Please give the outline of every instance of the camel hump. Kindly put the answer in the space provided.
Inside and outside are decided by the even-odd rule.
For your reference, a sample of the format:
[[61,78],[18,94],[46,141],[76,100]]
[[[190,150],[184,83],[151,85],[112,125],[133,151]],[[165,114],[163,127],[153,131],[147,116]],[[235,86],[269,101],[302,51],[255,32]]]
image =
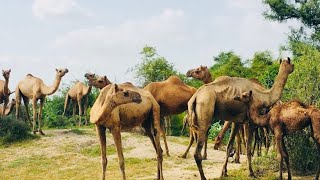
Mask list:
[[166,80],[172,83],[183,83],[183,81],[178,77],[179,76],[173,75],[171,76]]

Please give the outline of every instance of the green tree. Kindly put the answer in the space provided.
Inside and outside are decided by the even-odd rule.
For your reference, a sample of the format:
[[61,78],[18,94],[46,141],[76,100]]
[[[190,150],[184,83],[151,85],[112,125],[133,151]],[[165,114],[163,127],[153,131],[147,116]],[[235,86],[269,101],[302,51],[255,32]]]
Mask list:
[[302,25],[299,30],[293,30],[291,34],[305,34],[306,31],[303,29],[307,28],[311,30],[310,35],[308,36],[303,36],[299,35],[294,37],[301,39],[299,40],[307,41],[311,40],[315,45],[320,45],[320,0],[297,0],[293,1],[285,0],[265,0],[264,2],[270,9],[263,13],[267,19],[283,22],[287,21],[287,20],[291,19],[299,21]]
[[136,65],[134,69],[132,70],[136,71],[136,78],[141,86],[144,86],[151,82],[161,81],[166,80],[169,76],[173,75],[177,75],[177,71],[174,68],[173,64],[169,63],[164,57],[158,55],[155,48],[150,46],[145,46],[140,54],[142,54],[142,63]]

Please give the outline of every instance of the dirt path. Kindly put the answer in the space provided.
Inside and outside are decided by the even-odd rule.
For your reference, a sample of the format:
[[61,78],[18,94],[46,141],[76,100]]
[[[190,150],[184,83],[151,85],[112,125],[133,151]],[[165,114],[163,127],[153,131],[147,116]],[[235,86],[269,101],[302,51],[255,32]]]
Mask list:
[[[48,135],[30,141],[16,144],[9,147],[0,149],[0,177],[7,179],[33,179],[38,178],[43,179],[80,179],[98,179],[101,173],[100,166],[99,147],[97,138],[93,129],[87,129],[79,131],[65,130],[48,130],[44,132]],[[156,155],[150,141],[147,137],[131,133],[122,133],[122,139],[126,164],[126,170],[128,179],[154,179],[156,174],[154,165]],[[163,172],[165,179],[199,179],[198,171],[192,155],[194,151],[194,147],[192,147],[186,160],[178,157],[185,151],[188,138],[176,137],[168,137],[170,153],[171,157],[164,156]],[[213,150],[213,145],[209,142],[208,149],[208,160],[204,161],[204,168],[207,178],[213,179],[220,176],[222,166],[226,152]],[[117,162],[117,157],[114,146],[112,137],[109,133],[107,136],[108,156],[108,166],[107,173],[108,179],[118,179],[120,175]],[[240,168],[240,164],[229,163],[228,170]],[[245,157],[241,157],[241,162],[245,163]]]

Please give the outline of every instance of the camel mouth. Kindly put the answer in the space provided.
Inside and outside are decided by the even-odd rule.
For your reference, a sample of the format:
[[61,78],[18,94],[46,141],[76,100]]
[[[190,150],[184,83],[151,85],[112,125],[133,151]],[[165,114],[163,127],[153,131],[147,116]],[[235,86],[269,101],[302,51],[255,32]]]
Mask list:
[[136,104],[140,104],[142,101],[142,99],[140,98],[133,98],[133,102],[138,103]]

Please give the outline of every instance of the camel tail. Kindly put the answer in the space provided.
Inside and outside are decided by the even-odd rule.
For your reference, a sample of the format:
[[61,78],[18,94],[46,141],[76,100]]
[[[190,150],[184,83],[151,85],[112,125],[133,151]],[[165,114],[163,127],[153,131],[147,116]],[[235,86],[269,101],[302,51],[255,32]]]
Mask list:
[[196,106],[196,99],[195,95],[189,100],[188,105],[188,115],[190,119],[189,123],[190,123],[189,125],[192,131],[196,132],[197,134],[199,131],[199,129],[197,125],[197,118],[195,110]]
[[181,131],[181,135],[183,133],[185,128],[187,127],[188,123],[188,117],[189,119],[188,115],[185,115],[184,119],[183,120],[183,126]]
[[70,101],[70,97],[68,93],[66,93],[66,95],[64,105],[64,110],[62,116],[65,116],[65,113],[67,108]]

